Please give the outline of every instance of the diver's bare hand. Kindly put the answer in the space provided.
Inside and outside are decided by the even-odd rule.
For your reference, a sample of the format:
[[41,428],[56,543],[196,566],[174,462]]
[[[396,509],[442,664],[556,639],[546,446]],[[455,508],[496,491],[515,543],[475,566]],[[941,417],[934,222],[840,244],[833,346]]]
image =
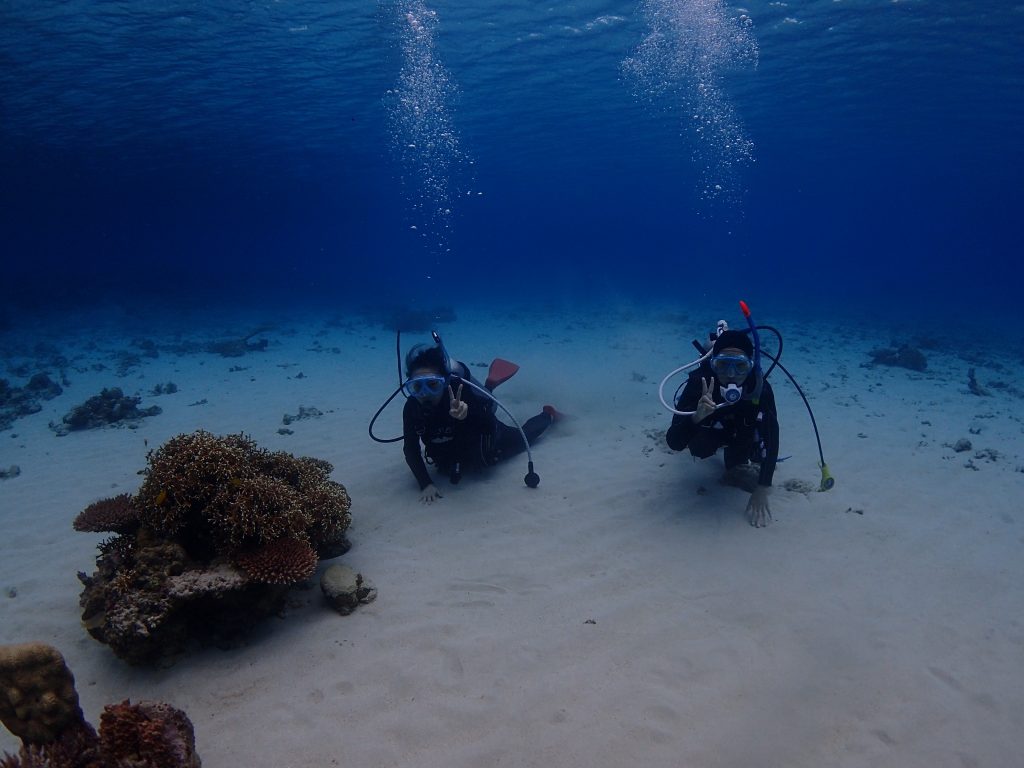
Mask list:
[[696,407],[695,413],[692,418],[695,423],[700,423],[715,411],[716,407],[713,397],[713,379],[702,379],[702,396]]
[[442,498],[442,494],[438,490],[435,485],[431,484],[422,490],[420,497],[420,501],[425,504],[429,505]]
[[758,485],[752,494],[748,502],[746,510],[750,524],[755,527],[766,527],[773,519],[768,502],[768,498],[770,491],[770,487]]
[[460,399],[463,387],[461,382],[457,392],[453,391],[450,384],[448,388],[450,399],[450,406],[449,415],[453,418],[460,421],[465,420],[468,414],[468,404]]

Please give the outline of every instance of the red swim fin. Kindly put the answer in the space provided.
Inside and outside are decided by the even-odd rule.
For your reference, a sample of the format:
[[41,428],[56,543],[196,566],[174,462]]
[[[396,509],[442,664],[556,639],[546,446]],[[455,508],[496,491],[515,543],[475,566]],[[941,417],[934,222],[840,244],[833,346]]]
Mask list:
[[492,391],[499,385],[511,378],[519,369],[518,365],[509,361],[499,358],[495,358],[491,363],[486,381],[485,386],[488,391]]

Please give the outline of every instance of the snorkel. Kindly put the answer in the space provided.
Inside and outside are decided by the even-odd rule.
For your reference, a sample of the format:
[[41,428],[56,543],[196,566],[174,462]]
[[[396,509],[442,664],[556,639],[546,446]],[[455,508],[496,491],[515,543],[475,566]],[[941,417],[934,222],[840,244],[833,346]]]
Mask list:
[[761,354],[760,341],[757,327],[752,319],[752,314],[748,306],[745,301],[740,300],[739,303],[740,308],[748,324],[752,338],[754,351],[753,367],[755,378],[755,385],[752,394],[751,399],[754,405],[758,405],[763,388],[764,378],[760,363]]
[[446,378],[451,379],[452,375],[451,360],[443,343],[439,334],[436,330],[432,330],[431,333],[432,338],[439,349],[441,353]]

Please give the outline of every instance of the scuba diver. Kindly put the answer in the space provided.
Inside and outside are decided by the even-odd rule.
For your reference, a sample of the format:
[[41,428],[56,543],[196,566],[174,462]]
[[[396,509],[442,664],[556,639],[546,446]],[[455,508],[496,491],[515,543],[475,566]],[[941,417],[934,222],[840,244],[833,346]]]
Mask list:
[[678,452],[688,448],[695,458],[708,458],[724,447],[724,458],[727,475],[750,460],[760,463],[758,482],[747,505],[747,512],[751,525],[762,527],[772,520],[768,499],[779,454],[779,427],[774,395],[770,383],[762,381],[759,400],[755,402],[752,396],[758,384],[753,363],[753,345],[746,333],[727,329],[717,335],[709,358],[692,372],[676,403],[677,411],[692,412],[687,415],[675,414],[665,437],[669,447]]
[[[491,393],[495,387],[507,380],[518,371],[518,366],[500,358],[493,360],[485,385],[480,385],[464,363],[451,359],[435,330],[433,345],[419,344],[410,349],[405,359],[405,381],[377,413],[373,421],[400,390],[407,396],[403,412],[403,435],[391,440],[382,440],[374,435],[370,424],[370,436],[382,443],[403,440],[405,460],[419,485],[422,503],[431,504],[442,497],[427,468],[428,463],[455,484],[459,483],[464,470],[485,467],[526,451],[530,455],[525,483],[533,489],[539,484],[539,477],[534,471],[530,446],[561,415],[549,404],[521,426]],[[513,428],[499,420],[495,414],[499,406],[517,424]]]
[[[743,486],[742,472],[749,462],[759,465],[757,483],[748,502],[746,510],[750,524],[755,527],[766,527],[772,519],[768,498],[779,457],[779,426],[774,393],[767,378],[777,365],[792,382],[805,403],[818,441],[822,492],[835,485],[824,459],[814,415],[804,394],[790,373],[781,365],[782,337],[774,327],[755,325],[745,301],[739,304],[749,326],[745,331],[730,330],[725,321],[720,321],[711,337],[712,346],[709,351],[697,341],[692,342],[701,354],[698,360],[674,370],[662,380],[659,393],[663,405],[675,414],[665,440],[674,451],[688,450],[696,458],[708,458],[723,448],[727,483]],[[673,407],[665,401],[663,390],[666,382],[675,375],[694,366]],[[779,347],[774,356],[762,350],[758,329],[771,331],[778,337]],[[760,361],[763,355],[773,362],[767,372],[762,372]]]

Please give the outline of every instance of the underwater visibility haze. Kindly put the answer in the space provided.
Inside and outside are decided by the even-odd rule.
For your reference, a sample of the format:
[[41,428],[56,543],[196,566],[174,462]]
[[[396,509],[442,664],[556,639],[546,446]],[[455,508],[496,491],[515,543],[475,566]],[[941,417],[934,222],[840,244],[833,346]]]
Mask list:
[[[109,763],[134,740],[103,735],[111,701],[182,708],[206,765],[475,767],[490,765],[821,768],[1021,765],[1024,544],[1024,383],[1020,194],[1024,167],[1024,0],[370,0],[1,0],[0,8],[0,552],[0,751],[71,748],[66,727],[48,747],[23,727],[35,701],[50,740],[56,702],[99,726]],[[79,682],[71,708],[66,675],[52,676],[58,650]]]
[[1004,311],[1020,287],[1018,200],[1024,160],[1024,4],[986,0],[749,0],[586,0],[564,4],[411,0],[356,4],[314,2],[13,2],[0,7],[0,149],[5,304],[55,309],[123,300],[176,301],[214,295],[223,301],[457,302],[487,295],[513,300],[617,293],[636,298],[704,296],[835,306],[837,302],[880,308],[948,302],[975,312]]

